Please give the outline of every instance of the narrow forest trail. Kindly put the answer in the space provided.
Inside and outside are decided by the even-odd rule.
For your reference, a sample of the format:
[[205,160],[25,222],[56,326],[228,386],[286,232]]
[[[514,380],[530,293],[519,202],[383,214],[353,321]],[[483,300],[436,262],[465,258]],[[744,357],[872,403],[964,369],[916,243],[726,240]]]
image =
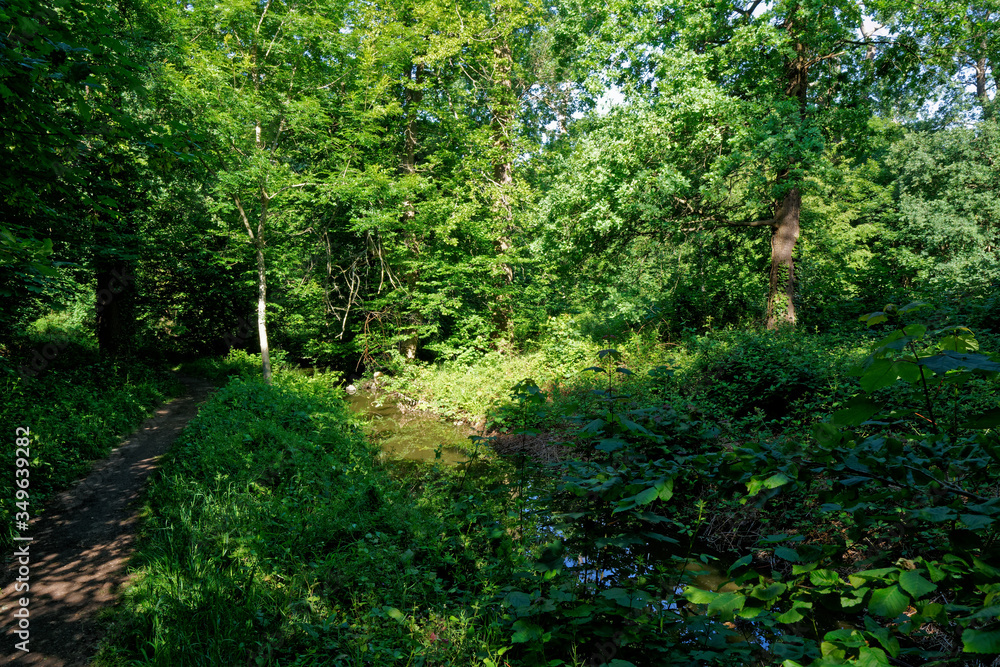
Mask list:
[[[133,550],[139,509],[138,502],[149,474],[156,468],[158,458],[167,451],[215,387],[205,380],[180,377],[187,389],[186,394],[162,406],[105,459],[95,464],[88,476],[50,502],[45,513],[29,531],[34,541],[18,543],[14,548],[29,544],[30,590],[26,593],[14,591],[19,564],[16,559],[6,565],[2,580],[3,654],[3,664],[42,665],[49,667],[74,667],[86,665],[95,653],[100,636],[96,621],[99,612],[113,603],[127,579],[126,564]],[[14,612],[20,597],[30,595],[30,652],[17,651]]]

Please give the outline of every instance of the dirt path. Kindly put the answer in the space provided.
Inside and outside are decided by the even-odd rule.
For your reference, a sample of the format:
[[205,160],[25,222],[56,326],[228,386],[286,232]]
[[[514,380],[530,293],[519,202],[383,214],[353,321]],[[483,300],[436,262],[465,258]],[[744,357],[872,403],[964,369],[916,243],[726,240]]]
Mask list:
[[166,452],[213,388],[207,381],[181,377],[188,393],[160,407],[138,430],[104,460],[97,463],[86,478],[50,502],[43,517],[29,531],[34,541],[18,543],[15,548],[28,543],[30,563],[29,654],[16,649],[14,612],[22,595],[14,590],[19,562],[8,563],[4,571],[0,615],[4,629],[0,657],[2,664],[82,667],[94,655],[99,637],[95,621],[98,611],[112,604],[126,579],[125,565],[133,547],[138,508],[136,502],[159,456]]

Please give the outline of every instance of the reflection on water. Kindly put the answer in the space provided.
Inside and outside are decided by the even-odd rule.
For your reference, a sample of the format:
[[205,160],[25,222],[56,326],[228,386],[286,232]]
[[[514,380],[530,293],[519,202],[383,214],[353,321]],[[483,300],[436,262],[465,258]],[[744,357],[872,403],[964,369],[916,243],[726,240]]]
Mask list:
[[[468,444],[468,437],[473,432],[466,426],[456,426],[419,412],[403,412],[396,403],[384,397],[373,395],[367,392],[358,392],[348,398],[351,411],[364,415],[371,424],[372,440],[378,444],[386,457],[430,461],[439,461],[450,466],[467,461],[468,457],[457,445]],[[436,457],[440,449],[440,458]]]
[[[679,547],[658,543],[646,543],[641,541],[621,547],[597,547],[608,526],[592,526],[595,534],[589,534],[579,526],[565,524],[565,514],[555,513],[555,517],[562,520],[547,524],[544,516],[538,530],[543,542],[559,541],[567,547],[562,559],[564,566],[576,579],[593,593],[614,588],[622,588],[636,592],[636,600],[643,599],[650,610],[668,614],[675,620],[705,615],[708,605],[689,603],[684,591],[688,587],[719,593],[735,592],[741,589],[728,575],[726,561],[709,554],[696,558]],[[737,632],[734,622],[719,623],[727,629],[726,642],[756,645],[767,652],[773,639],[764,628],[752,621],[741,621]]]

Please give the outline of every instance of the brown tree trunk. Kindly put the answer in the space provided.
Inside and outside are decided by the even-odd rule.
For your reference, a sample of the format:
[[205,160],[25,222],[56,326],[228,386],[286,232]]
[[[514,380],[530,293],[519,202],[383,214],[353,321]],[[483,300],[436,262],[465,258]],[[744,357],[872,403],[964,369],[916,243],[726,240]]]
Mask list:
[[134,331],[134,312],[135,292],[132,288],[133,281],[128,262],[120,260],[103,263],[96,273],[96,331],[99,352],[102,357],[114,360],[129,354]]
[[794,262],[793,255],[800,231],[801,194],[798,188],[794,187],[786,195],[775,218],[771,241],[771,268],[767,308],[766,325],[768,329],[774,329],[783,324],[796,324],[796,315],[794,303],[795,290]]
[[405,132],[405,150],[403,166],[404,174],[415,174],[415,154],[417,143],[417,108],[423,97],[423,92],[419,87],[422,78],[423,64],[417,64],[412,67],[408,76],[412,78],[413,86],[407,88],[405,95],[406,100],[407,120]]
[[[775,329],[784,324],[794,325],[796,321],[794,298],[795,294],[794,253],[800,231],[801,195],[799,188],[796,184],[787,193],[774,218],[771,240],[771,265],[766,314],[766,328]],[[800,120],[804,115],[808,101],[809,79],[809,57],[805,45],[795,36],[798,29],[797,13],[800,7],[796,4],[791,10],[783,26],[794,39],[794,56],[786,63],[786,94],[797,101]],[[778,176],[778,183],[785,182],[789,175],[787,169]]]
[[984,56],[975,61],[976,83],[976,97],[982,108],[986,108],[988,101],[986,90],[987,74],[987,58]]
[[[516,112],[513,87],[513,54],[508,39],[501,37],[496,40],[493,47],[494,61],[494,98],[492,102],[492,124],[495,155],[493,180],[497,189],[497,211],[500,224],[500,228],[496,243],[497,253],[502,257],[512,248],[513,218],[513,209],[510,192],[513,184],[513,143],[511,138]],[[513,268],[509,263],[503,262],[502,267],[507,284],[513,283]]]

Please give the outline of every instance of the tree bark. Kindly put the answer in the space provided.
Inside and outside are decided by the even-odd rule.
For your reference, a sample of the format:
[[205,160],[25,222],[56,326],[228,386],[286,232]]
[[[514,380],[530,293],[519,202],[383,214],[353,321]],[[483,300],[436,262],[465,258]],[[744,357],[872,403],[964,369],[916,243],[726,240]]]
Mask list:
[[780,208],[775,217],[771,240],[771,267],[766,320],[767,329],[775,329],[782,324],[796,324],[796,315],[794,301],[795,291],[794,260],[793,255],[800,231],[801,194],[798,187],[793,187],[785,197]]
[[252,244],[257,252],[258,280],[258,331],[262,362],[262,375],[266,384],[271,385],[271,368],[266,326],[266,280],[264,254],[264,232],[268,211],[269,199],[265,191],[261,186],[261,209],[258,220],[256,235],[251,226],[239,196],[234,196],[234,200]]
[[132,288],[133,278],[127,261],[120,259],[102,263],[96,274],[96,332],[100,357],[111,359],[119,359],[131,352],[131,344],[134,332],[134,312],[135,292]]
[[423,97],[423,92],[419,87],[421,83],[423,71],[423,65],[418,63],[412,66],[409,75],[413,82],[412,87],[408,87],[405,93],[407,116],[405,135],[405,149],[403,169],[405,174],[416,174],[415,163],[415,154],[417,143],[417,115],[418,107]]
[[[423,92],[420,88],[424,66],[420,62],[410,66],[405,76],[413,82],[405,90],[406,123],[404,137],[403,174],[416,175],[416,150],[418,143],[417,125],[419,105],[423,97]],[[405,337],[397,346],[401,356],[408,361],[414,361],[417,357],[419,342],[419,328],[423,322],[419,311],[414,310],[403,314],[406,322],[399,330]],[[404,208],[401,221],[405,229],[415,219],[417,212],[413,203],[409,199],[404,202]],[[416,267],[404,277],[411,294],[415,291],[420,269]],[[419,243],[414,234],[405,230],[407,237],[406,245],[411,248],[415,260],[419,255]]]
[[269,356],[269,349],[266,326],[266,287],[265,266],[263,248],[263,243],[256,243],[258,274],[258,302],[257,315],[258,331],[262,360],[262,373],[265,384],[271,385],[271,366]]
[[[513,184],[513,144],[511,137],[516,111],[513,87],[513,53],[509,42],[505,35],[497,38],[493,45],[494,65],[494,98],[492,102],[492,126],[495,155],[493,180],[497,191],[497,210],[500,221],[500,228],[496,243],[497,252],[501,257],[511,250],[512,246],[511,236],[513,232],[513,209],[510,190]],[[513,283],[513,267],[504,261],[501,265],[507,285]]]

